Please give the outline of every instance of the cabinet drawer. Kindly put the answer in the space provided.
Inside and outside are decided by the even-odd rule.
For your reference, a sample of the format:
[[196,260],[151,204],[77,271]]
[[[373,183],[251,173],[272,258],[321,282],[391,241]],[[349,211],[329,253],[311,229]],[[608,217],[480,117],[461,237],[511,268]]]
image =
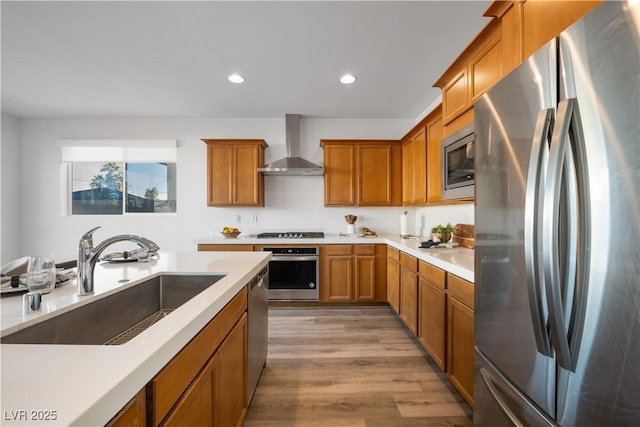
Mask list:
[[231,330],[233,326],[247,309],[247,293],[245,288],[234,298],[176,355],[150,383],[151,391],[153,425],[158,425],[164,418],[217,348]]
[[442,289],[446,289],[446,272],[443,270],[425,262],[419,259],[419,275],[426,280],[432,284]]
[[327,245],[327,255],[351,255],[352,251],[352,246],[350,245]]
[[354,245],[356,255],[375,255],[375,245]]
[[387,257],[399,262],[399,255],[400,251],[390,246],[387,246]]
[[403,252],[400,252],[400,262],[402,266],[414,272],[418,272],[418,267],[417,258],[414,257]]
[[450,295],[456,298],[465,304],[469,307],[473,309],[474,307],[474,286],[473,284],[454,275],[450,274],[448,276],[448,284]]

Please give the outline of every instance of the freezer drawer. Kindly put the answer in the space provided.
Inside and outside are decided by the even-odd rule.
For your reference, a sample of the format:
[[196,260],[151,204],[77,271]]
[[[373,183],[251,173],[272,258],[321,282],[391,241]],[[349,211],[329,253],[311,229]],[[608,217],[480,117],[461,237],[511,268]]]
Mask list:
[[483,355],[477,347],[475,351],[474,413],[473,417],[475,426],[497,427],[528,426],[557,426],[552,420],[499,372]]

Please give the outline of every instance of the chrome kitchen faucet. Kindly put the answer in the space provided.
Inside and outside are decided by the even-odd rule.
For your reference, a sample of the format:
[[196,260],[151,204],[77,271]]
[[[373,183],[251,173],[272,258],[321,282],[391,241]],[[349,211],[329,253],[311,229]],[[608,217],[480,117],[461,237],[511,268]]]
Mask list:
[[76,294],[79,296],[89,295],[94,293],[94,282],[93,277],[96,264],[102,252],[109,246],[114,243],[124,241],[131,241],[136,243],[148,252],[155,252],[159,250],[159,246],[150,240],[136,235],[119,235],[108,238],[94,248],[93,243],[93,233],[101,227],[97,227],[85,233],[80,238],[78,250],[77,273],[77,289]]

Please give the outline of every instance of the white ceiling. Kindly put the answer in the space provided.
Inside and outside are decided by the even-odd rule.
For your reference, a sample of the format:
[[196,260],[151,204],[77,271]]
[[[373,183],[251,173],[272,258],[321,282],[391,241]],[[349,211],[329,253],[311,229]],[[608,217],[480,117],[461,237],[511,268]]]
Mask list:
[[[3,1],[1,5],[1,111],[17,117],[162,117],[273,118],[292,113],[313,117],[416,119],[438,98],[440,90],[431,86],[488,21],[482,14],[491,1],[356,1],[222,2],[217,1],[99,2],[92,1],[48,2]],[[348,71],[359,78],[350,87],[339,83],[339,77]],[[235,72],[245,76],[246,82],[240,85],[229,83],[226,76]]]

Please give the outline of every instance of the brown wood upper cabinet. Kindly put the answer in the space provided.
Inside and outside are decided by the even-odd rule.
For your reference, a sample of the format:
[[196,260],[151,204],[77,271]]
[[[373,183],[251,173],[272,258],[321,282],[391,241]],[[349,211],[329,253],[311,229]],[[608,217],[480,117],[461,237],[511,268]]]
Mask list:
[[264,206],[264,180],[263,175],[257,172],[257,168],[264,164],[264,151],[267,146],[265,140],[234,140],[202,139],[207,145],[207,206],[227,206],[231,205],[248,206]]
[[442,164],[441,153],[441,142],[443,134],[442,117],[442,106],[440,105],[427,116],[426,130],[427,129],[427,199],[428,203],[441,202],[442,191],[441,164]]
[[427,181],[426,175],[427,171],[427,154],[426,156],[427,144],[426,129],[423,125],[415,134],[403,141],[402,157],[403,159],[403,205],[419,205],[427,202],[427,193],[426,189]]
[[[442,89],[442,113],[445,135],[449,134],[458,128],[472,120],[473,116],[465,113],[472,107],[475,100],[502,78],[502,60],[501,23],[499,19],[492,20],[461,54],[451,66],[434,85]],[[451,124],[460,117],[464,117],[464,123]]]
[[441,150],[442,128],[442,108],[440,104],[403,137],[403,163],[402,167],[403,185],[403,205],[421,205],[441,202]]
[[322,140],[321,144],[324,149],[324,166],[325,170],[324,181],[325,206],[400,206],[402,199],[402,149],[400,141],[392,140]]
[[502,51],[503,75],[507,74],[542,46],[601,3],[601,0],[593,1],[566,1],[560,0],[552,1],[529,0],[525,1],[495,1],[483,15],[500,19],[502,26]]

